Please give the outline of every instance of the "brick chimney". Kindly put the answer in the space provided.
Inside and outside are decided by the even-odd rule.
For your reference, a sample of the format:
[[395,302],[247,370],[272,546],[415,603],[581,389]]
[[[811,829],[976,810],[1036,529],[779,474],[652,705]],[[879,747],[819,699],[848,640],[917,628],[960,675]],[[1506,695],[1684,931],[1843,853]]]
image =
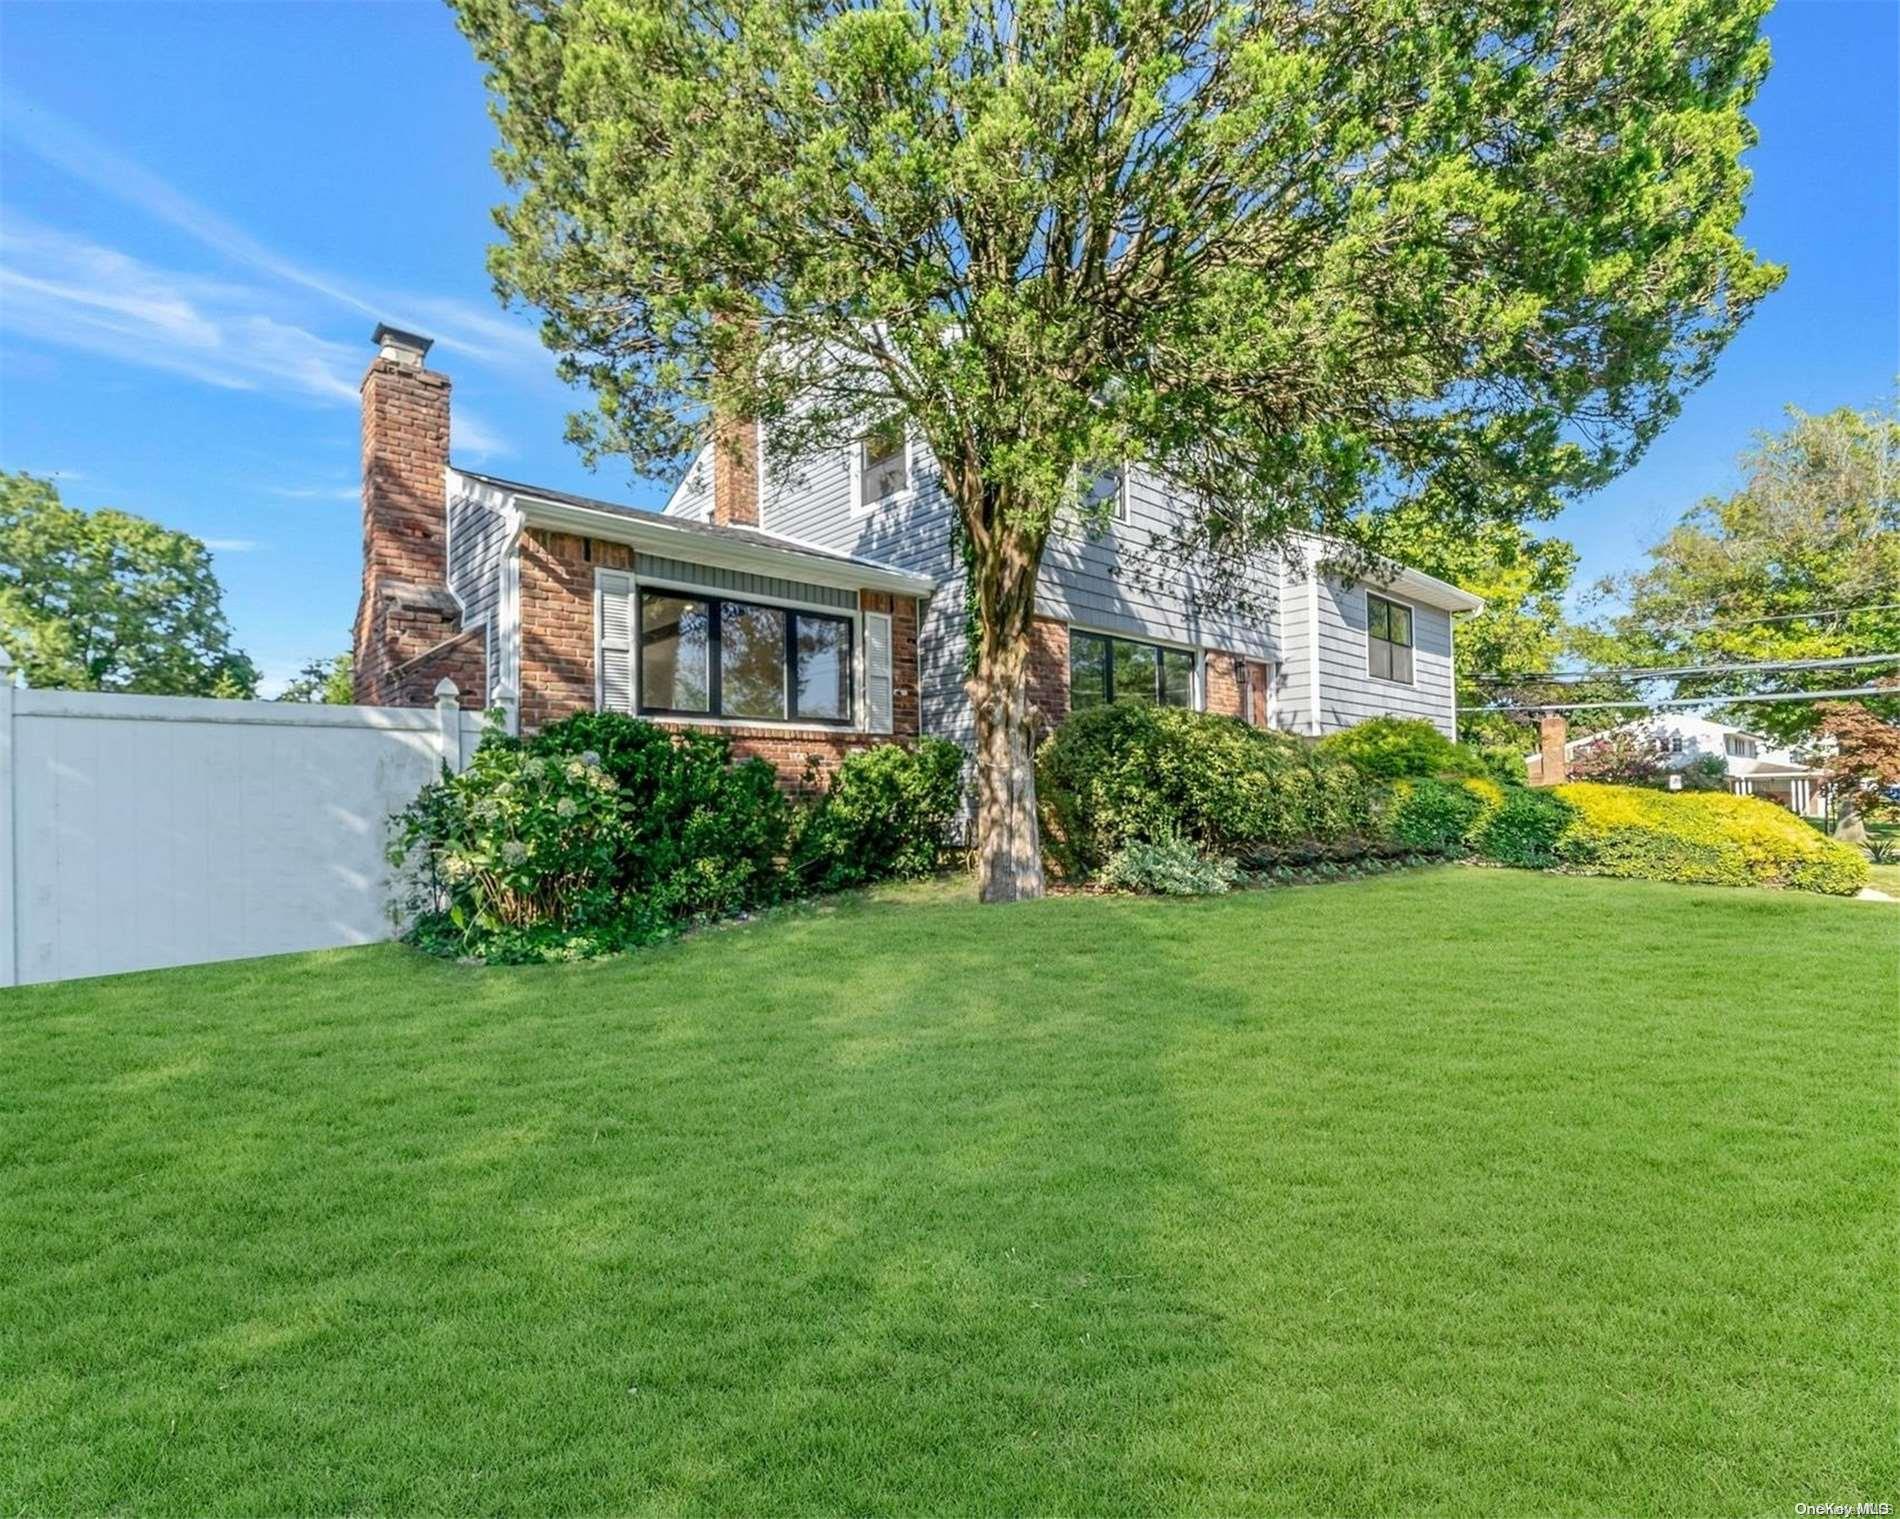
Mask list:
[[363,579],[354,635],[354,698],[360,704],[401,705],[411,680],[405,666],[457,634],[460,614],[447,588],[446,470],[449,462],[450,382],[446,376],[422,367],[432,340],[382,324],[373,335],[378,351],[362,382]]
[[1542,715],[1539,726],[1540,769],[1537,784],[1544,786],[1562,785],[1567,780],[1567,763],[1565,749],[1567,738],[1567,719],[1562,713]]
[[[712,521],[717,525],[758,527],[760,521],[759,506],[760,475],[759,432],[756,420],[736,414],[716,401],[712,415],[713,489]],[[723,313],[714,320],[722,325],[739,320]]]

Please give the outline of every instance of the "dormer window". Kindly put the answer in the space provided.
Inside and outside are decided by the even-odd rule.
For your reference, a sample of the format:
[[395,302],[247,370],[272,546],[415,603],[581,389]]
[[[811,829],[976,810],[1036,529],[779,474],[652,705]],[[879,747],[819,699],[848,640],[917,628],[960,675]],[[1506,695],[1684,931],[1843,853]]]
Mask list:
[[866,512],[898,502],[909,495],[912,486],[910,453],[906,427],[901,420],[893,420],[863,437],[855,446],[853,455],[854,505],[857,511]]

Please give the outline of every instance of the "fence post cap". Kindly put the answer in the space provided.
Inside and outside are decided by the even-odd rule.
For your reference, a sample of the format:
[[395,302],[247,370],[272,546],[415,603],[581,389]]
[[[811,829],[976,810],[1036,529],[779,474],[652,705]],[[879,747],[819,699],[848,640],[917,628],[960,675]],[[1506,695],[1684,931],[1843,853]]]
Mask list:
[[435,686],[434,693],[438,703],[459,697],[459,689],[452,679],[445,676]]
[[0,645],[0,677],[15,669],[15,663],[4,645]]
[[495,704],[502,705],[511,703],[515,700],[516,694],[514,687],[510,682],[503,680],[494,687],[493,698]]

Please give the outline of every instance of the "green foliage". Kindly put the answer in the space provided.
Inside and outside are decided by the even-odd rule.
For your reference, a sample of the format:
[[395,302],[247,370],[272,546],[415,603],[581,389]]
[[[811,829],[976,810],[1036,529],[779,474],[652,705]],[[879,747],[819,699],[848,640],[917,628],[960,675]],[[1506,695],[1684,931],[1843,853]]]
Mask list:
[[1176,896],[1221,895],[1230,889],[1239,872],[1230,860],[1204,855],[1186,840],[1173,834],[1151,840],[1141,839],[1127,841],[1109,857],[1098,878],[1102,885],[1142,893]]
[[248,657],[233,647],[210,554],[201,540],[110,508],[89,512],[63,505],[54,483],[26,474],[0,471],[0,641],[34,687],[238,698],[254,696],[258,676]]
[[1853,895],[1868,882],[1868,863],[1858,850],[1825,837],[1784,809],[1762,799],[1715,792],[1661,792],[1640,788],[1578,782],[1554,788],[1556,794],[1573,812],[1555,847],[1557,856],[1568,868],[1592,874],[1705,884],[1782,886],[1837,895]]
[[625,838],[620,787],[595,761],[541,756],[516,743],[483,743],[466,770],[427,788],[394,819],[390,862],[407,872],[408,894],[397,906],[417,918],[415,940],[426,948],[476,954],[504,963],[596,953],[650,937],[664,926],[663,918],[622,897],[615,887]]
[[1351,763],[1367,776],[1387,780],[1427,777],[1467,778],[1490,774],[1490,762],[1475,748],[1449,740],[1428,720],[1380,716],[1323,737],[1318,746],[1321,752]]
[[1459,619],[1452,649],[1461,739],[1518,755],[1535,748],[1535,726],[1520,716],[1482,710],[1499,699],[1526,699],[1541,688],[1508,678],[1552,670],[1568,651],[1573,633],[1563,605],[1579,560],[1575,547],[1561,538],[1535,536],[1517,522],[1449,526],[1431,514],[1414,507],[1392,514],[1379,541],[1383,554],[1485,598],[1483,611]]
[[1380,836],[1383,824],[1380,787],[1345,761],[1319,752],[1297,738],[1208,713],[1118,703],[1071,716],[1043,745],[1036,761],[1047,848],[1065,876],[1072,880],[1090,879],[1126,843],[1180,838],[1209,856],[1239,858],[1251,868],[1282,861],[1363,852]]
[[940,867],[948,834],[962,797],[965,754],[959,746],[940,739],[923,739],[913,747],[881,745],[849,755],[831,777],[827,790],[797,816],[791,847],[792,876],[806,889],[831,891],[887,879],[916,878],[932,874]]
[[1725,757],[1719,754],[1702,754],[1675,772],[1681,775],[1684,788],[1693,791],[1723,791],[1727,789],[1727,763]]
[[353,654],[346,651],[331,658],[311,660],[289,681],[276,699],[280,701],[346,705],[354,702],[353,683]]
[[[1015,760],[1031,730],[1019,677],[1040,562],[1061,514],[1105,525],[1113,504],[1085,500],[1085,482],[1100,461],[1121,461],[1172,481],[1184,520],[1151,550],[1210,603],[1253,598],[1264,551],[1317,531],[1360,559],[1377,550],[1381,518],[1410,507],[1447,536],[1546,516],[1637,460],[1781,274],[1742,242],[1750,103],[1768,67],[1759,0],[1480,0],[1456,6],[1120,0],[1018,4],[759,5],[732,0],[455,0],[459,23],[488,74],[508,195],[490,265],[500,295],[538,308],[561,374],[595,399],[569,430],[589,454],[624,453],[643,474],[675,470],[703,444],[711,411],[761,419],[772,468],[826,455],[899,418],[934,455],[973,569],[978,738]],[[1013,786],[978,809],[986,892],[1033,894],[1034,851],[1007,847],[1037,825],[1029,786]],[[1547,596],[1556,553],[1523,594]]]
[[[1644,570],[1600,584],[1598,594],[1624,607],[1586,650],[1600,663],[1658,665],[1759,662],[1832,657],[1900,648],[1900,520],[1900,418],[1890,408],[1846,409],[1813,416],[1790,407],[1784,431],[1762,436],[1741,461],[1747,481],[1734,495],[1701,500],[1653,550]],[[1687,678],[1673,684],[1674,694],[1690,698],[1756,691],[1820,690],[1844,684],[1839,670],[1819,669]],[[1814,736],[1825,715],[1817,703],[1796,701],[1736,707],[1733,719],[1784,743]],[[1866,707],[1889,724],[1900,720],[1900,693],[1869,700]]]
[[1397,781],[1393,786],[1390,820],[1391,837],[1408,850],[1435,855],[1460,855],[1471,850],[1490,812],[1496,807],[1498,788],[1423,778]]
[[1480,857],[1493,863],[1530,869],[1549,869],[1558,863],[1557,843],[1572,816],[1569,805],[1549,790],[1506,786],[1495,805],[1481,818],[1472,841]]
[[584,713],[556,723],[525,743],[491,732],[466,771],[429,787],[395,819],[390,858],[405,871],[397,908],[412,920],[411,941],[437,953],[474,954],[495,962],[581,958],[649,942],[693,921],[728,916],[770,904],[801,890],[828,890],[935,871],[960,797],[963,752],[953,744],[928,739],[915,748],[882,744],[848,758],[821,799],[796,812],[763,759],[732,760],[730,739],[718,732],[671,730],[619,713]]
[[549,726],[529,742],[533,752],[559,758],[592,755],[617,786],[623,807],[623,836],[615,885],[623,896],[648,902],[654,910],[672,919],[727,915],[775,901],[783,892],[779,863],[786,851],[792,818],[791,806],[777,786],[772,766],[759,758],[733,762],[729,738],[716,731],[674,731],[618,712],[583,713]]

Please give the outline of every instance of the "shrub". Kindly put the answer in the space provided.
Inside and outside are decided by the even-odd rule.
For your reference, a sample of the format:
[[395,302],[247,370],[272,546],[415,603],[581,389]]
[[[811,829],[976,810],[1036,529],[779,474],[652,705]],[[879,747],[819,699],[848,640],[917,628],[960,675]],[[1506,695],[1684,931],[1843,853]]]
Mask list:
[[1318,746],[1322,753],[1350,762],[1364,774],[1381,779],[1488,777],[1493,772],[1490,763],[1475,749],[1448,739],[1428,720],[1382,717],[1368,720],[1322,738]]
[[767,904],[784,893],[780,863],[786,852],[792,813],[769,764],[756,758],[733,763],[729,738],[717,732],[669,730],[623,713],[582,713],[549,726],[527,744],[529,752],[562,759],[585,753],[597,756],[602,771],[615,780],[624,805],[624,827],[615,882],[616,889],[671,920],[724,915]]
[[1070,880],[1091,879],[1124,844],[1179,838],[1206,856],[1238,858],[1250,868],[1365,853],[1384,836],[1382,789],[1352,766],[1288,735],[1250,727],[1233,718],[1181,709],[1118,703],[1074,715],[1046,740],[1038,754],[1038,787],[1045,845],[1058,868]]
[[826,792],[797,817],[791,849],[793,876],[807,888],[826,892],[893,878],[915,878],[938,870],[950,827],[961,802],[964,753],[957,745],[938,739],[923,739],[913,749],[890,743],[849,755],[834,774]]
[[1535,869],[1548,869],[1558,863],[1557,843],[1572,814],[1569,805],[1550,791],[1508,786],[1502,790],[1497,805],[1481,819],[1473,842],[1481,857],[1499,864]]
[[1556,844],[1556,856],[1569,866],[1585,873],[1691,883],[1782,886],[1840,895],[1854,895],[1868,880],[1867,862],[1856,850],[1822,836],[1781,807],[1762,799],[1715,792],[1672,793],[1583,782],[1553,788],[1572,812]]
[[1458,783],[1427,779],[1405,780],[1393,784],[1390,826],[1393,839],[1407,850],[1442,855],[1456,855],[1470,850],[1488,815],[1497,808],[1502,790],[1495,783],[1481,782]]
[[1110,856],[1099,877],[1102,884],[1132,891],[1178,896],[1215,895],[1228,892],[1238,873],[1232,861],[1203,855],[1186,840],[1172,835],[1152,840],[1131,840]]
[[623,902],[616,884],[624,836],[621,789],[593,756],[561,758],[536,755],[517,743],[485,741],[465,771],[426,788],[395,820],[390,851],[392,864],[409,869],[409,896],[398,905],[419,915],[413,931],[419,943],[441,952],[480,952],[499,960],[520,960],[588,953],[653,936],[658,926],[652,914]]

